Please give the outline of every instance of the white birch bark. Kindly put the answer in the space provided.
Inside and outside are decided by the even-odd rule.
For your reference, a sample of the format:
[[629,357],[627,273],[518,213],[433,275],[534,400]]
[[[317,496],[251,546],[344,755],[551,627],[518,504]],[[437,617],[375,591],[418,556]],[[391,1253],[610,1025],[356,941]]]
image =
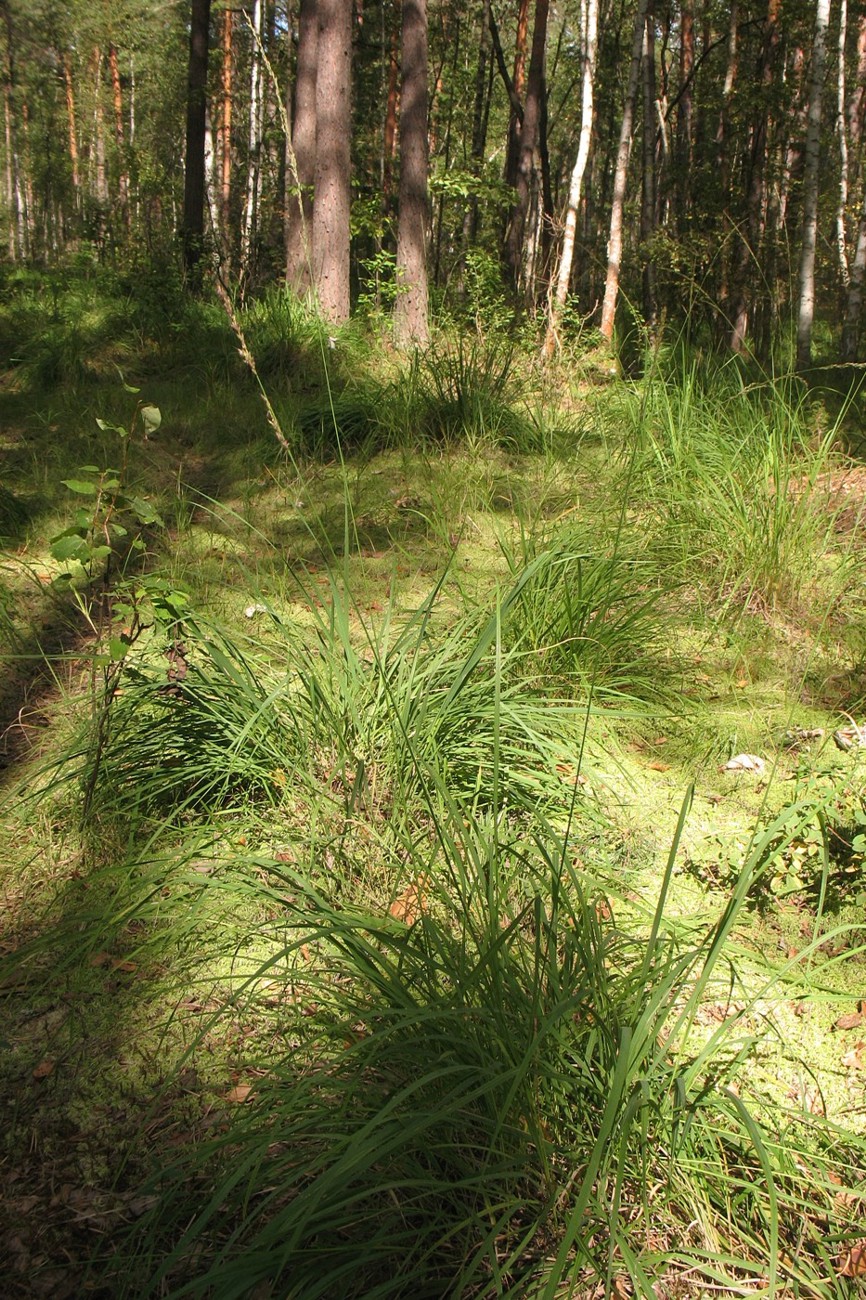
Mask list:
[[583,50],[583,62],[580,135],[576,160],[571,177],[561,255],[555,290],[549,309],[549,322],[543,348],[544,357],[551,357],[558,343],[557,328],[566,302],[572,267],[578,214],[583,182],[589,157],[592,132],[594,104],[594,84],[597,50],[598,20],[598,0],[581,0],[581,26]]
[[607,254],[608,261],[600,330],[603,337],[610,342],[613,337],[623,240],[623,216],[628,165],[631,147],[634,107],[639,78],[648,0],[639,0],[635,17],[630,69],[616,161]]
[[838,44],[837,109],[835,124],[840,156],[839,191],[836,218],[836,237],[840,271],[843,285],[847,288],[849,281],[849,271],[847,251],[847,238],[845,221],[848,199],[848,181],[849,169],[846,112],[845,52],[847,33],[847,0],[840,0],[840,10]]
[[241,245],[241,269],[247,271],[251,251],[256,233],[262,124],[262,64],[261,57],[264,7],[263,0],[254,0],[252,16],[244,9],[244,16],[250,28],[252,40],[251,62],[247,182]]
[[800,268],[797,335],[797,365],[807,367],[811,361],[811,344],[815,296],[815,265],[821,132],[821,105],[826,63],[826,44],[829,21],[830,0],[817,0],[815,32],[813,44],[804,163],[803,198],[804,217]]
[[853,258],[851,262],[842,339],[842,359],[847,362],[857,361],[857,355],[862,307],[864,280],[866,276],[866,198],[865,196],[859,219],[857,240]]

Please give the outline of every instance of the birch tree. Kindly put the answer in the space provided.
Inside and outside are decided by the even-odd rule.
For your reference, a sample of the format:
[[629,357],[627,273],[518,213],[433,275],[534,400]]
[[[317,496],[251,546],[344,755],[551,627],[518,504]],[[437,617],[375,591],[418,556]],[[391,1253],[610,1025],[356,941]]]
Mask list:
[[582,69],[581,122],[577,156],[571,176],[560,259],[555,290],[549,305],[549,320],[542,353],[547,358],[552,356],[558,341],[558,328],[567,297],[571,274],[582,187],[589,157],[592,134],[594,99],[594,84],[597,54],[598,20],[598,0],[581,0]]
[[258,216],[263,113],[263,83],[262,70],[263,26],[264,11],[263,0],[254,0],[252,13],[244,12],[249,26],[252,45],[251,53],[248,146],[248,163],[244,212],[241,241],[241,269],[248,271],[256,235]]
[[613,338],[616,308],[618,295],[623,241],[623,219],[628,167],[632,141],[634,110],[641,64],[648,0],[638,0],[634,23],[630,65],[615,167],[607,252],[607,269],[600,327],[601,335],[610,342]]
[[826,61],[826,44],[829,21],[830,0],[817,0],[815,33],[813,43],[806,139],[804,156],[802,249],[800,265],[797,328],[797,365],[806,368],[811,362],[811,346],[815,296],[815,266],[821,134],[821,113]]

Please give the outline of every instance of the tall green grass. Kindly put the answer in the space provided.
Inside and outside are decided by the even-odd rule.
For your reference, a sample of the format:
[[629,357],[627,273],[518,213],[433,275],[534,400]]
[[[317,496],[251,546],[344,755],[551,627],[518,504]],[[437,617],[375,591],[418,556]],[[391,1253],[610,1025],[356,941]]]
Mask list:
[[267,859],[239,862],[211,882],[230,912],[239,896],[258,895],[275,920],[265,925],[272,951],[231,1003],[241,1017],[261,978],[282,982],[313,1012],[283,1029],[288,1047],[249,1057],[253,1093],[214,1137],[191,1147],[161,1169],[145,1191],[157,1200],[104,1265],[123,1295],[241,1297],[260,1287],[291,1297],[442,1295],[557,1297],[627,1289],[650,1300],[657,1286],[697,1296],[758,1285],[764,1294],[845,1295],[832,1264],[860,1229],[839,1188],[855,1189],[864,1174],[865,1145],[818,1117],[798,1114],[745,1082],[759,1043],[747,1008],[709,1033],[695,1019],[702,1000],[731,982],[726,972],[741,907],[781,840],[797,833],[797,809],[791,809],[754,842],[725,910],[703,936],[689,940],[664,918],[680,823],[654,912],[619,923],[593,878],[571,864],[575,846],[542,823],[522,837],[444,797],[427,838],[399,837],[394,847],[425,890],[413,917],[404,920],[351,905],[301,871]]
[[651,374],[626,402],[625,414],[642,459],[636,484],[666,543],[679,546],[683,564],[706,583],[710,581],[717,596],[740,608],[801,612],[815,593],[817,580],[824,590],[829,572],[816,573],[816,566],[827,561],[833,545],[833,508],[819,490],[821,476],[832,467],[840,442],[841,416],[823,432],[814,425],[805,391],[793,377],[747,386],[736,369],[712,370],[706,379],[694,364],[674,377]]

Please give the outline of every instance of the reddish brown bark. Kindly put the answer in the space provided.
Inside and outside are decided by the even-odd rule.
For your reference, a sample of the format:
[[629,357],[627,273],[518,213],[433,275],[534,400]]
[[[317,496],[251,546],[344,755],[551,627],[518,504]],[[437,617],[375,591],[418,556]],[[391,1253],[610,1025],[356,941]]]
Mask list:
[[80,188],[79,153],[78,149],[74,89],[70,54],[65,51],[62,60],[68,123],[68,140],[73,188],[77,199]]
[[109,46],[109,65],[112,87],[112,97],[114,116],[115,140],[118,156],[119,171],[118,176],[119,195],[125,223],[129,225],[129,210],[128,205],[129,181],[125,158],[125,149],[122,88],[116,47],[112,42]]
[[507,260],[514,286],[520,284],[527,222],[535,172],[535,156],[541,140],[544,118],[544,70],[549,0],[536,0],[534,25],[523,120],[521,128],[517,170],[515,182],[516,198],[511,217],[507,240]]
[[[517,19],[514,63],[512,83],[515,99],[522,105],[526,87],[526,55],[528,31],[528,16],[529,0],[520,0]],[[505,175],[506,183],[515,186],[519,162],[521,120],[512,102],[510,110]]]

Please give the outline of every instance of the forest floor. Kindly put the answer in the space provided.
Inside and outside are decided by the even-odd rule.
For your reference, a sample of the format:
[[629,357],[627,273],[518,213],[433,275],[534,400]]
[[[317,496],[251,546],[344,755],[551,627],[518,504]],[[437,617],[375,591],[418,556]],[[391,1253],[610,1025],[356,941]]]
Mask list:
[[[700,391],[693,376],[593,383],[592,362],[511,388],[490,362],[446,371],[442,357],[408,400],[394,357],[372,396],[349,380],[329,397],[295,386],[278,409],[313,444],[284,457],[230,352],[175,370],[147,354],[125,357],[121,382],[103,345],[99,367],[47,382],[44,371],[10,368],[0,383],[0,1246],[10,1295],[857,1295],[866,1256],[866,603],[862,597],[866,470],[845,452],[856,403],[834,416],[820,395],[770,383],[755,400],[745,388]],[[492,999],[482,972],[504,968],[513,999],[550,934],[543,983],[533,984],[529,1022],[607,1024],[610,1078],[601,1062],[568,1100],[569,1074],[600,1051],[595,1030],[526,1082],[462,1094],[453,1114],[431,1074],[432,1106],[455,1147],[473,1145],[480,1096],[517,1107],[495,1195],[431,1229],[439,1252],[422,1253],[401,1278],[384,1238],[401,1251],[442,1214],[418,1205],[417,1150],[397,1172],[364,1152],[381,1114],[357,1099],[358,1079],[389,1078],[383,1113],[402,1096],[396,1078],[427,1077],[447,1030],[418,1047],[418,1057],[373,1057],[401,1023],[402,1053],[437,1008],[440,984],[484,1019]],[[700,1198],[659,1174],[646,1151],[667,1141],[653,1127],[677,1103],[700,1125],[700,1108],[716,1086],[723,1097],[718,1186],[705,1136],[684,1165],[702,1170]],[[587,1080],[600,1071],[597,1133],[603,1133],[625,1046],[649,1030],[613,1141],[579,1158],[582,1140],[568,1116],[596,1114]],[[319,1172],[347,1165],[375,1200],[345,1205]],[[379,403],[405,401],[405,437],[382,436]],[[315,1131],[297,1129],[299,1107],[319,1104],[312,1079],[329,1078]],[[358,1278],[349,1285],[340,1253],[362,1250]],[[274,1194],[313,1150],[293,1197]],[[160,408],[160,428],[143,437],[142,406]],[[546,1191],[530,1190],[546,1143]],[[570,1197],[594,1227],[572,1229]],[[598,963],[584,1003],[579,967]],[[378,1189],[394,1179],[392,1224]],[[68,555],[56,538],[81,537],[83,549]],[[662,1198],[640,1226],[649,1186]],[[319,1189],[299,1228],[294,1208]],[[118,487],[102,471],[126,458]],[[109,524],[141,538],[137,552]]]

